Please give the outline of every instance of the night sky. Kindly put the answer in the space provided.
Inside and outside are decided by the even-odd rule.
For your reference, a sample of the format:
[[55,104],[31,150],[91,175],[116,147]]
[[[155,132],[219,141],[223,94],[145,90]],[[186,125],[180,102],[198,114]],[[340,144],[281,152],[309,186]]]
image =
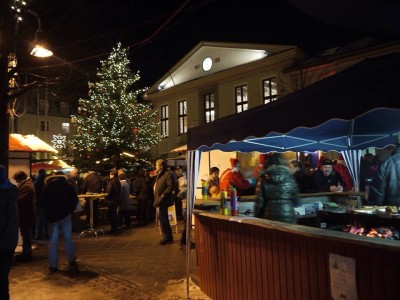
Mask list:
[[[59,0],[43,1],[30,1],[29,7],[41,17],[42,27],[56,55],[44,64],[38,64],[29,71],[35,74],[50,74],[66,81],[65,86],[72,87],[70,96],[76,93],[85,93],[88,80],[93,80],[96,70],[114,47],[121,41],[123,47],[129,47],[131,60],[134,70],[139,70],[142,78],[139,83],[140,87],[151,85],[201,41],[245,42],[254,43],[287,44],[298,45],[311,54],[321,48],[330,46],[330,44],[350,40],[357,35],[368,33],[360,26],[349,26],[347,21],[342,18],[327,17],[327,12],[320,8],[317,12],[303,5],[305,1],[296,0],[280,1],[257,1],[253,0],[243,1],[211,0],[198,1],[171,0],[165,1],[129,0]],[[21,37],[33,35],[33,21],[27,18],[21,26]]]

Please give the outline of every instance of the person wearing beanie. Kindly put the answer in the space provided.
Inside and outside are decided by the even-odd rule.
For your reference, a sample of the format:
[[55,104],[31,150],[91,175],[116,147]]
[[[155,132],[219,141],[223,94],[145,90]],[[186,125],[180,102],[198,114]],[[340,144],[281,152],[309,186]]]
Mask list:
[[333,170],[333,164],[332,160],[326,158],[321,160],[319,169],[314,172],[312,176],[312,188],[319,192],[341,192],[345,190],[346,186],[343,180],[339,174]]
[[220,191],[229,191],[231,187],[236,188],[238,196],[243,195],[244,192],[250,188],[251,184],[250,185],[250,180],[245,179],[240,171],[239,166],[239,160],[235,158],[230,158],[230,160],[231,168],[228,168],[221,174],[220,179]]
[[29,261],[33,259],[32,252],[32,228],[36,223],[35,198],[35,190],[34,185],[32,181],[24,171],[18,171],[13,175],[13,179],[17,182],[17,186],[19,191],[19,195],[17,201],[19,221],[19,226],[22,239],[23,243],[22,248],[22,253],[16,256],[16,261]]
[[10,298],[9,291],[9,281],[8,277],[13,261],[14,252],[18,242],[18,221],[17,204],[18,190],[16,186],[10,182],[7,176],[7,171],[4,165],[0,165],[0,299],[4,299],[8,300]]

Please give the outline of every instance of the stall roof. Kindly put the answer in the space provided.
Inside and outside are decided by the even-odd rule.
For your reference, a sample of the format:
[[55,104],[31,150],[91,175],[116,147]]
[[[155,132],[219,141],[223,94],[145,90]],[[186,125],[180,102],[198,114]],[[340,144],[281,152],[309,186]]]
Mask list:
[[58,153],[58,151],[45,142],[34,135],[9,134],[9,151],[33,152],[47,152]]
[[[219,145],[224,145],[233,141],[238,141],[235,145],[236,151],[243,151],[248,144],[238,142],[251,137],[254,144],[256,138],[262,138],[271,133],[286,133],[298,127],[305,127],[312,128],[334,118],[349,120],[378,107],[400,108],[400,103],[398,71],[400,67],[400,53],[393,53],[374,58],[369,58],[339,73],[271,103],[253,108],[238,114],[228,116],[197,127],[189,128],[188,133],[188,150],[200,149],[206,151],[213,149],[220,149]],[[260,144],[260,151],[264,150],[264,146]]]

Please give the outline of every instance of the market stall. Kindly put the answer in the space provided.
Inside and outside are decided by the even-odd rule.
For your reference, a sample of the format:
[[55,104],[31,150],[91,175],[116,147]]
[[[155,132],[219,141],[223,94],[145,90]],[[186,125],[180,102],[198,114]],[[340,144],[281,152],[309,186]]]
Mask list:
[[[293,299],[295,294],[299,299],[321,299],[338,298],[340,293],[348,299],[395,299],[396,294],[388,290],[391,282],[400,275],[399,241],[373,240],[363,236],[354,236],[341,232],[333,232],[321,229],[244,217],[226,217],[202,212],[196,215],[196,249],[198,257],[200,285],[201,289],[214,299],[287,299]],[[350,68],[300,91],[271,103],[188,130],[188,183],[188,222],[190,222],[198,179],[198,167],[202,151],[218,150],[249,152],[335,150],[343,154],[356,184],[361,151],[369,147],[381,147],[395,143],[400,129],[400,102],[397,86],[397,71],[400,66],[400,53],[395,53],[377,58],[368,59]],[[346,284],[338,285],[337,269],[331,266],[332,259],[349,270]],[[384,263],[384,256],[392,262],[383,268],[385,276],[378,275],[378,271]],[[366,115],[362,128],[357,134],[355,124]],[[371,263],[372,254],[381,258]],[[378,117],[373,115],[378,111],[386,114]],[[330,126],[338,118],[344,121]]]

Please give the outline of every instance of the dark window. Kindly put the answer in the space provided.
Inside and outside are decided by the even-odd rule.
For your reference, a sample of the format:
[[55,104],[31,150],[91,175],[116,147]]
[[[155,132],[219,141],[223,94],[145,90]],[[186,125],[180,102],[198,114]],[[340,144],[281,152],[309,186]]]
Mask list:
[[182,134],[187,132],[187,101],[185,100],[178,102],[178,135]]
[[211,122],[215,120],[215,104],[214,93],[209,93],[211,94],[205,94],[204,97],[204,107],[205,123],[207,123]]
[[69,115],[69,103],[64,102],[60,102],[60,110],[61,114],[65,115]]
[[165,106],[161,106],[160,111],[161,109],[161,134],[166,137],[170,136],[168,134],[169,130],[168,123],[168,105],[163,105]]
[[236,112],[239,113],[248,109],[248,102],[247,85],[245,85],[241,86],[235,87],[235,90]]
[[48,133],[49,129],[49,121],[41,121],[41,127],[40,125],[41,131],[47,131]]
[[264,104],[270,103],[271,102],[277,100],[278,97],[277,88],[276,78],[268,78],[270,79],[263,80],[263,100]]

